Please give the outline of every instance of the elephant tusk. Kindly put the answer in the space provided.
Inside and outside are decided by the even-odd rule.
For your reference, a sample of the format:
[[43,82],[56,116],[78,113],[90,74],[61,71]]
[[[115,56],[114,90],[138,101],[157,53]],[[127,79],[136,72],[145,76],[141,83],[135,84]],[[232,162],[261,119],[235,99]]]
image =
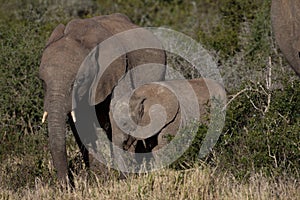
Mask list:
[[42,124],[46,121],[48,114],[48,112],[44,112],[42,119]]
[[72,112],[71,110],[71,116],[73,120],[74,124],[76,121],[76,117],[74,109]]
[[144,138],[142,141],[145,148],[147,148],[146,143]]

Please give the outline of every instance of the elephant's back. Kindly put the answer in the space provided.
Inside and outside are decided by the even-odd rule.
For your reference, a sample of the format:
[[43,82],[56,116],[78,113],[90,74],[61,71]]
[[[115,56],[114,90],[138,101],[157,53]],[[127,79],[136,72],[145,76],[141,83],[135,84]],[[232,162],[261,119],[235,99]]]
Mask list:
[[[93,18],[115,36],[117,34],[124,47],[127,51],[129,69],[145,64],[151,63],[155,63],[165,65],[166,63],[166,56],[160,41],[158,39],[153,33],[146,29],[142,28],[135,24],[130,21],[128,17],[122,14],[116,13],[114,14],[95,17]],[[156,81],[162,80],[161,78]]]

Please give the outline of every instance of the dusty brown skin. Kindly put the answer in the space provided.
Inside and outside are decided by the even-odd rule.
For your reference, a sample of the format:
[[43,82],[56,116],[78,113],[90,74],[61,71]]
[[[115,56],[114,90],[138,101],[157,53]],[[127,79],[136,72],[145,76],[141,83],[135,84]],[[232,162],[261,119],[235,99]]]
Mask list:
[[272,24],[276,40],[281,50],[288,61],[298,76],[300,76],[300,2],[295,0],[272,0],[271,16]]
[[[66,123],[66,118],[70,114],[72,107],[72,89],[77,72],[83,60],[95,46],[109,37],[117,33],[137,27],[125,16],[121,14],[113,14],[111,15],[94,17],[87,19],[76,19],[69,22],[66,26],[61,24],[56,27],[49,38],[43,53],[39,70],[39,77],[43,80],[45,90],[44,111],[48,113],[48,121],[49,143],[51,153],[53,160],[54,166],[57,171],[58,180],[65,181],[68,173],[65,133]],[[165,52],[158,50],[141,50],[122,56],[111,64],[105,73],[97,88],[97,96],[93,106],[97,105],[101,110],[99,115],[104,121],[108,121],[109,96],[112,92],[113,87],[117,84],[117,80],[128,70],[142,63],[146,63],[150,61],[165,64]],[[68,120],[74,125],[71,119]],[[161,76],[156,79],[161,80]],[[75,130],[73,125],[73,132]],[[77,141],[80,142],[77,137]]]
[[[168,88],[156,83],[148,83],[134,90],[131,95],[129,105],[130,109],[129,114],[132,120],[139,126],[147,126],[150,122],[149,110],[153,105],[158,104],[165,108],[167,116],[165,123],[159,128],[156,124],[154,128],[158,133],[154,133],[152,137],[145,139],[143,144],[141,138],[135,138],[129,135],[131,133],[125,133],[121,130],[116,122],[112,113],[112,108],[110,111],[110,116],[112,127],[112,139],[114,144],[123,149],[132,152],[154,152],[169,143],[167,135],[175,136],[179,129],[182,122],[187,122],[190,120],[182,112],[177,96],[170,90]],[[216,82],[210,79],[199,79],[188,80],[188,83],[194,91],[194,95],[192,92],[188,92],[185,85],[187,82],[182,80],[176,80],[160,82],[174,85],[179,89],[179,93],[184,95],[184,105],[193,107],[192,102],[195,93],[196,96],[199,110],[199,122],[207,124],[208,122],[208,118],[211,98],[218,98],[223,105],[225,105],[226,99],[226,93],[223,87]],[[126,102],[122,99],[119,99],[118,102]]]

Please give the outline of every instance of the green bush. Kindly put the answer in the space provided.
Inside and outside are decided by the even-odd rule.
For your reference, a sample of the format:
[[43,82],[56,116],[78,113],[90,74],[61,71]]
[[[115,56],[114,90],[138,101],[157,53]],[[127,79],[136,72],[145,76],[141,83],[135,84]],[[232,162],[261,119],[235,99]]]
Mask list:
[[[220,52],[220,56],[223,58],[229,58],[233,56],[238,52],[241,52],[245,47],[243,43],[241,43],[241,38],[243,35],[244,30],[249,23],[253,25],[259,16],[256,15],[261,12],[265,14],[267,18],[260,18],[267,22],[269,17],[269,13],[270,1],[260,0],[253,1],[251,0],[226,0],[222,1],[218,1],[216,7],[219,11],[219,20],[217,24],[213,26],[211,31],[209,34],[205,34],[201,29],[199,34],[205,38],[201,40],[206,44],[210,45],[214,49]],[[265,32],[265,29],[260,30]],[[258,29],[253,30],[257,31]]]
[[[232,102],[227,110],[226,126],[224,130],[225,134],[221,137],[216,152],[219,161],[219,165],[224,170],[229,170],[238,176],[244,178],[248,176],[254,171],[256,172],[261,170],[268,175],[277,176],[281,174],[292,174],[299,177],[300,162],[299,164],[300,150],[299,151],[300,143],[300,113],[299,115],[300,106],[298,102],[300,101],[300,82],[293,83],[287,82],[283,90],[273,90],[269,91],[260,85],[253,85],[247,86],[248,90],[243,93]],[[266,95],[265,91],[269,92]],[[270,100],[268,104],[268,97]]]
[[0,44],[2,49],[1,53],[0,62],[1,67],[0,71],[1,90],[0,99],[1,109],[0,111],[2,131],[7,131],[15,133],[22,131],[33,133],[37,123],[40,119],[42,111],[41,109],[42,101],[42,94],[41,85],[37,75],[38,75],[38,71],[39,61],[42,49],[43,42],[41,37],[39,36],[40,32],[39,28],[34,24],[23,22],[18,22],[16,23],[0,24],[1,39]]

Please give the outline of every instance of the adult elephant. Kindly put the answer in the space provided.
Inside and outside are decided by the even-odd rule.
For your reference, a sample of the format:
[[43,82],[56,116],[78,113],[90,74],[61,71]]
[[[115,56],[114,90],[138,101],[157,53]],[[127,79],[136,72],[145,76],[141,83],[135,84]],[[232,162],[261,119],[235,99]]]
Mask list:
[[[119,39],[119,37],[111,37],[125,31],[134,30],[139,27],[132,23],[127,16],[120,14],[111,14],[113,15],[99,16],[87,19],[76,19],[69,22],[66,26],[61,24],[56,27],[49,38],[43,53],[39,70],[39,77],[43,80],[45,92],[43,122],[48,118],[49,145],[51,154],[53,159],[53,163],[60,181],[65,181],[68,173],[65,132],[67,115],[72,126],[75,122],[70,119],[72,107],[72,92],[77,73],[81,64],[89,53],[98,45],[110,38],[112,38],[112,45],[118,44],[118,49],[124,49],[124,54],[113,60],[105,70],[103,78],[99,80],[96,89],[96,96],[90,106],[96,105],[101,109],[100,118],[104,122],[101,124],[109,124],[108,109],[109,111],[110,96],[119,79],[129,70],[139,65],[151,62],[156,63],[165,64],[165,52],[160,49],[141,49],[127,53],[126,50],[128,42],[125,37]],[[137,32],[134,39],[130,38],[132,43],[148,39],[159,46],[159,41],[151,34],[148,31],[144,30],[145,35],[142,35]],[[151,79],[160,80],[164,79],[165,68],[161,67],[158,71],[159,76],[151,77]],[[109,52],[102,48],[100,54],[109,57]],[[78,144],[82,149],[82,143],[77,139]],[[71,129],[76,132],[75,128]]]
[[271,15],[272,25],[274,32],[276,40],[279,46],[287,60],[294,70],[299,77],[300,75],[300,5],[299,1],[291,0],[272,0]]

